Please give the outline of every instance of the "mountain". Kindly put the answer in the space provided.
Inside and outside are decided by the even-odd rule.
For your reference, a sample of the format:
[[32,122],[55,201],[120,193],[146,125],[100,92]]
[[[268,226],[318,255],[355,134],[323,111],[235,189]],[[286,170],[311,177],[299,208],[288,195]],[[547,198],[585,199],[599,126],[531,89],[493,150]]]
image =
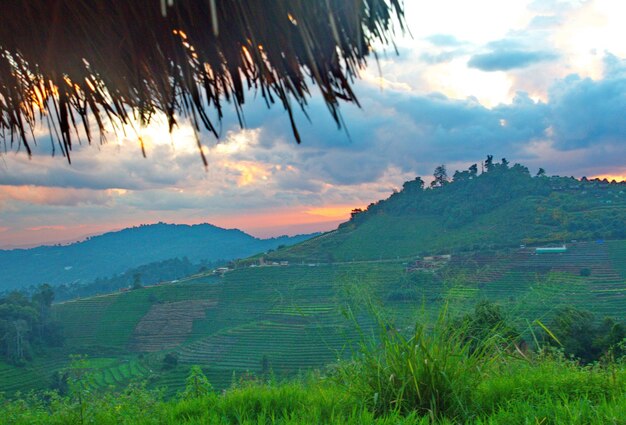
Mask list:
[[[563,177],[531,176],[524,166],[493,165],[486,173],[456,172],[451,183],[443,179],[428,189],[419,178],[404,184],[402,190],[362,211],[355,211],[352,219],[333,231],[263,255],[235,262],[235,268],[220,276],[202,272],[178,281],[53,304],[50,315],[62,330],[63,347],[48,347],[44,358],[35,350],[23,350],[27,368],[0,361],[0,390],[8,393],[48,387],[51,374],[65,373],[69,354],[86,354],[91,375],[89,385],[91,389],[122,387],[131,381],[146,381],[151,388],[167,387],[169,396],[183,389],[190,365],[200,365],[216,389],[257,376],[272,374],[279,379],[324,366],[349,356],[365,335],[373,335],[382,316],[400,330],[414,329],[416,321],[435,320],[444,304],[454,313],[468,313],[479,301],[496,301],[528,342],[541,330],[532,324],[538,318],[550,328],[563,308],[575,307],[599,322],[607,316],[623,322],[626,303],[626,199],[622,184]],[[177,226],[157,225],[149,231],[159,230],[159,243],[133,235],[125,252],[153,245],[175,246],[165,235]],[[533,246],[567,242],[565,249],[539,255]],[[290,260],[276,264],[266,258]],[[121,232],[141,234],[142,228]],[[13,304],[25,303],[14,295]],[[208,226],[214,232],[230,232]]]
[[[321,368],[339,359],[348,357],[363,338],[376,333],[378,317],[385,317],[393,322],[395,329],[413,329],[417,320],[435,320],[444,304],[455,314],[469,312],[478,301],[491,300],[500,304],[513,324],[530,339],[530,324],[537,318],[549,326],[561,307],[568,306],[591,311],[598,321],[607,316],[623,322],[626,306],[626,240],[618,241],[569,243],[565,253],[537,255],[532,248],[469,252],[451,256],[450,260],[408,265],[402,260],[394,260],[325,264],[294,263],[237,268],[220,276],[198,275],[176,282],[55,304],[51,314],[63,329],[64,345],[47,349],[45,359],[33,349],[34,357],[21,367],[5,363],[0,356],[0,393],[47,388],[54,373],[66,371],[72,354],[88,354],[85,365],[90,371],[89,388],[93,390],[124,386],[133,381],[147,382],[151,388],[167,387],[169,396],[183,389],[191,365],[200,365],[217,390],[227,388],[231,383],[270,373],[279,380],[313,368]],[[168,356],[176,360],[174,364],[166,363]]]
[[395,192],[387,199],[372,204],[364,211],[354,210],[351,219],[336,230],[271,253],[269,259],[316,262],[391,259],[441,253],[453,253],[510,247],[522,245],[560,244],[574,240],[626,239],[626,184],[597,179],[593,180],[554,176],[531,176],[523,165],[493,164],[486,173],[478,174],[475,169],[456,173],[451,181],[444,180],[427,189],[420,178],[404,183],[402,190]]
[[191,262],[214,262],[218,260],[226,261],[247,256],[303,241],[314,235],[283,236],[269,239],[259,239],[236,229],[225,229],[208,224],[190,225],[182,225],[160,223],[129,228],[88,238],[83,241],[62,246],[44,246],[28,249],[0,250],[0,269],[2,273],[0,280],[0,291],[22,288],[43,283],[56,285],[80,282],[85,283],[97,278],[108,277],[145,264],[169,259],[186,257]]

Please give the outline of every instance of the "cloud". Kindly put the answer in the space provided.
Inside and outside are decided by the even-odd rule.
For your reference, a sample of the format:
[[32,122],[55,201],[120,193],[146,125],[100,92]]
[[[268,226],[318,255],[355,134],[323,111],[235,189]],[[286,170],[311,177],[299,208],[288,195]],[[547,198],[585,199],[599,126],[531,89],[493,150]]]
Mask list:
[[558,26],[564,23],[564,19],[562,17],[555,15],[536,15],[531,21],[528,26],[529,29],[536,30],[546,30],[558,28]]
[[[488,108],[472,98],[452,99],[442,94],[423,95],[390,89],[381,90],[360,82],[358,90],[363,109],[348,105],[342,112],[349,134],[338,130],[334,122],[328,118],[325,104],[317,97],[312,98],[309,107],[310,122],[299,112],[296,117],[304,142],[295,146],[286,114],[281,111],[267,109],[253,100],[245,109],[249,130],[237,131],[226,123],[224,140],[216,145],[205,134],[204,143],[210,164],[208,173],[203,171],[195,148],[178,150],[168,144],[150,146],[148,160],[139,159],[136,151],[124,145],[120,148],[103,147],[100,153],[82,151],[71,168],[58,159],[33,158],[43,166],[35,167],[17,161],[17,171],[0,175],[3,184],[34,185],[96,190],[125,189],[129,194],[112,196],[117,205],[125,208],[164,210],[224,211],[230,208],[268,209],[278,200],[286,205],[314,204],[325,201],[331,193],[357,201],[381,193],[380,182],[393,169],[398,179],[418,174],[428,175],[436,164],[442,162],[475,162],[487,153],[503,156],[530,156],[527,146],[548,139],[556,150],[586,148],[615,140],[626,133],[619,112],[624,110],[624,80],[619,58],[607,56],[607,77],[599,81],[573,76],[559,80],[552,86],[548,101],[538,102],[522,91],[517,94],[512,103]],[[354,188],[360,185],[370,185],[366,195],[357,195]],[[498,48],[515,43],[502,41],[491,45]],[[401,182],[389,182],[386,189]],[[173,146],[186,142],[185,137]]]
[[[625,68],[619,56],[605,55],[603,75],[586,73],[588,61],[574,62],[568,45],[562,44],[579,25],[570,16],[583,16],[589,7],[573,2],[567,7],[556,1],[538,1],[527,10],[527,3],[497,3],[498,11],[507,13],[507,25],[497,22],[481,28],[468,15],[477,5],[438,5],[438,13],[448,17],[451,6],[465,11],[444,22],[448,27],[428,26],[430,32],[417,35],[412,45],[401,39],[399,56],[380,54],[380,74],[375,66],[365,70],[355,90],[364,109],[342,104],[341,112],[348,131],[338,131],[323,101],[315,94],[310,100],[307,117],[297,110],[296,118],[304,144],[295,145],[287,114],[279,108],[269,109],[251,92],[244,107],[247,130],[239,130],[234,110],[226,109],[219,143],[207,134],[200,135],[210,165],[206,171],[201,163],[192,129],[184,124],[170,137],[165,125],[127,131],[128,138],[111,136],[107,145],[76,146],[71,167],[60,157],[50,158],[50,141],[43,129],[35,156],[29,160],[23,153],[2,155],[0,174],[0,196],[0,227],[70,226],[80,221],[126,223],[157,221],[201,222],[236,217],[237,223],[258,219],[257,229],[267,224],[258,217],[271,217],[274,210],[288,209],[294,221],[299,211],[332,205],[362,206],[386,196],[415,175],[429,176],[436,165],[446,162],[451,172],[482,160],[486,154],[549,169],[550,173],[593,174],[620,165],[626,154],[624,121],[619,114],[625,110]],[[136,134],[143,134],[149,158],[142,159]],[[595,54],[589,63],[597,64],[603,55]],[[416,7],[415,18],[426,19]],[[603,44],[593,45],[597,52],[603,52]],[[466,32],[453,33],[461,25]]]
[[620,146],[626,144],[626,121],[623,114],[626,109],[626,67],[624,61],[620,61],[613,56],[607,56],[605,60],[606,66],[606,77],[599,81],[572,75],[556,83],[550,90],[550,95],[553,117],[552,127],[555,144],[558,148],[566,150],[591,147],[599,145],[609,144],[613,146]]
[[427,52],[422,53],[419,57],[421,61],[430,65],[434,65],[438,64],[447,63],[460,56],[461,56],[467,53],[463,50],[450,50],[446,51],[440,52],[435,53]]
[[72,206],[77,206],[83,204],[91,204],[100,205],[104,204],[110,199],[109,194],[105,191],[99,191],[69,188],[54,188],[38,186],[15,186],[5,185],[0,187],[0,211],[2,211],[4,205],[8,205],[11,202],[17,202],[35,205]]
[[543,62],[556,60],[559,56],[555,52],[541,51],[513,50],[500,50],[487,53],[477,54],[471,57],[468,63],[469,67],[478,69],[489,72],[496,71],[506,71],[514,69],[525,68],[531,65]]
[[449,34],[436,34],[425,37],[432,45],[440,47],[455,47],[463,45],[467,43],[458,39],[454,36]]

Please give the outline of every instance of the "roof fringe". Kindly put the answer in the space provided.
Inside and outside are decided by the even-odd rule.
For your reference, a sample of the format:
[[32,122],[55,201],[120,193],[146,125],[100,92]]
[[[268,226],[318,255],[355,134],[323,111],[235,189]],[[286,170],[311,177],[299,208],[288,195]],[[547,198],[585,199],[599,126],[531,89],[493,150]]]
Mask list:
[[[375,41],[390,43],[396,22],[404,29],[403,5],[397,0],[166,0],[11,0],[3,3],[0,19],[0,135],[6,140],[18,140],[17,147],[23,146],[30,157],[32,149],[26,134],[40,123],[48,124],[51,138],[59,143],[62,152],[69,162],[72,148],[72,130],[77,136],[82,132],[90,144],[94,133],[99,133],[102,141],[107,127],[119,128],[135,115],[146,125],[157,112],[165,114],[171,131],[181,117],[192,118],[217,136],[217,131],[206,113],[213,108],[221,121],[224,101],[233,103],[239,116],[248,88],[257,89],[270,106],[276,97],[287,111],[295,139],[300,142],[291,104],[306,108],[310,83],[319,88],[334,120],[340,127],[339,101],[356,102],[351,83],[365,65],[370,48]],[[97,129],[89,126],[95,121]]]

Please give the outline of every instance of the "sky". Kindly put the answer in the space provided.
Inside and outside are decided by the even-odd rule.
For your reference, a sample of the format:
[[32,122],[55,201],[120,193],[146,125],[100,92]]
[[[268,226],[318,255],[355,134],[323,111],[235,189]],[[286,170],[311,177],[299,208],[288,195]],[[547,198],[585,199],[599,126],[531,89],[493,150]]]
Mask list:
[[[220,141],[205,133],[200,135],[210,167],[203,167],[191,127],[183,123],[171,135],[162,119],[145,128],[128,128],[125,135],[111,135],[106,144],[83,145],[74,152],[72,166],[59,156],[52,157],[42,140],[30,160],[23,151],[0,152],[0,248],[26,247],[47,243],[67,242],[112,230],[157,221],[192,224],[208,222],[223,227],[240,229],[260,237],[331,230],[349,217],[350,211],[387,197],[404,182],[419,176],[427,180],[436,166],[444,163],[451,174],[483,160],[489,154],[528,166],[534,172],[541,166],[550,174],[626,179],[626,29],[622,21],[626,13],[626,2],[619,0],[561,1],[441,0],[434,2],[405,0],[406,16],[410,34],[397,34],[396,49],[376,45],[380,61],[363,70],[354,88],[362,107],[341,105],[347,130],[338,130],[320,97],[313,95],[308,112],[311,122],[302,115],[297,117],[303,144],[294,143],[287,114],[278,108],[269,109],[250,92],[244,109],[246,129],[240,129],[233,111],[227,113],[221,127]],[[147,159],[142,158],[138,135],[146,142]]]

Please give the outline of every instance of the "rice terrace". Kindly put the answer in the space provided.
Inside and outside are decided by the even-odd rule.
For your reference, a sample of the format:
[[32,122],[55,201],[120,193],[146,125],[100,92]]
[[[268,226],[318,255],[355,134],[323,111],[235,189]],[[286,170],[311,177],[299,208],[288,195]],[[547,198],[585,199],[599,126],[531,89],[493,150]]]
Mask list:
[[0,424],[141,424],[342,424],[363,425],[626,424],[626,143],[626,59],[623,4],[606,0],[431,2],[388,0],[144,0],[35,0],[0,4]]
[[[524,321],[542,317],[559,305],[571,305],[590,310],[599,316],[619,317],[626,308],[626,241],[611,241],[601,245],[594,242],[573,244],[568,253],[552,257],[535,255],[533,249],[522,249],[477,256],[470,254],[454,257],[441,273],[459,273],[467,277],[467,283],[449,284],[425,271],[405,272],[405,260],[364,265],[334,264],[274,266],[233,270],[222,278],[200,277],[185,282],[146,288],[138,292],[116,294],[62,303],[56,306],[54,313],[65,329],[66,347],[58,355],[57,363],[46,362],[32,368],[32,374],[42,374],[43,381],[25,382],[11,368],[5,367],[1,374],[4,389],[25,391],[47,383],[48,374],[65,368],[69,353],[86,352],[97,373],[93,379],[93,386],[125,385],[140,377],[148,379],[156,386],[164,384],[174,393],[182,389],[190,365],[206,365],[206,372],[215,388],[226,389],[234,377],[263,373],[263,359],[277,376],[292,376],[301,371],[323,367],[348,355],[358,341],[357,323],[347,320],[340,307],[349,306],[353,291],[384,300],[383,309],[396,316],[396,325],[409,326],[422,314],[436,316],[444,300],[460,311],[471,309],[478,300],[487,299],[498,303],[512,312],[523,328]],[[360,331],[372,332],[376,324],[368,311],[358,312]],[[171,370],[161,371],[163,352],[175,353],[179,364]],[[590,276],[580,276],[580,269],[590,269]],[[97,358],[97,352],[106,352],[106,358]],[[117,356],[126,357],[121,361],[109,361]],[[398,294],[398,287],[406,292]]]

